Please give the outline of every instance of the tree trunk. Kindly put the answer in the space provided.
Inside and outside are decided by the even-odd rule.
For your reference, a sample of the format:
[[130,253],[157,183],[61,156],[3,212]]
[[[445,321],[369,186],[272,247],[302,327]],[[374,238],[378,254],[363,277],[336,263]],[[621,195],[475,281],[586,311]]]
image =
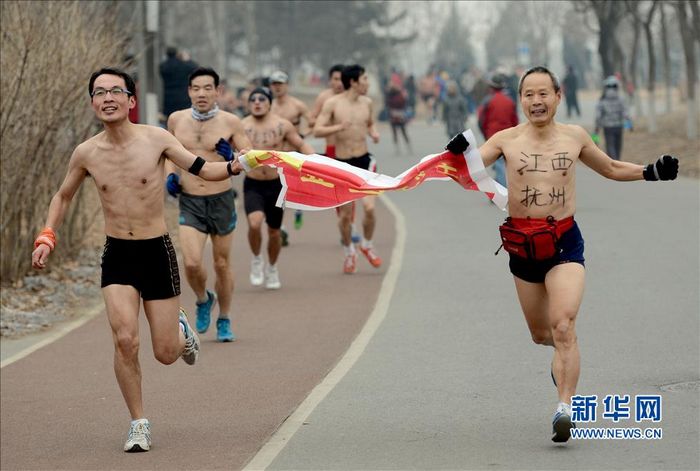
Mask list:
[[637,120],[643,116],[643,112],[640,97],[637,89],[638,87],[638,60],[640,32],[640,23],[635,16],[633,23],[634,31],[632,49],[628,70],[630,83],[633,85],[630,92],[634,107],[634,114],[635,120]]
[[686,8],[687,2],[679,2],[675,4],[680,26],[685,58],[687,86],[688,103],[687,114],[687,137],[695,140],[698,136],[698,106],[696,94],[696,88],[697,74],[695,54],[695,41],[692,29],[688,22],[688,16]]
[[666,104],[665,108],[667,114],[672,111],[672,87],[671,68],[670,53],[668,41],[668,33],[665,12],[665,6],[662,2],[659,6],[661,15],[661,29],[663,53],[664,69],[665,91],[665,100]]
[[655,98],[655,86],[656,64],[651,25],[657,4],[655,0],[651,6],[644,24],[644,30],[647,44],[648,62],[648,79],[647,83],[648,99],[648,108],[647,112],[648,118],[648,130],[651,135],[657,133]]

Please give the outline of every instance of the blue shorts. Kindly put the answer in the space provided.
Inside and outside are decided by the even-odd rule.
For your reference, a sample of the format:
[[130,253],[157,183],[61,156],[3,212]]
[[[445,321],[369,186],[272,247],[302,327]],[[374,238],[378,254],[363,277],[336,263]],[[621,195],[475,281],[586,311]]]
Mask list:
[[509,265],[510,270],[513,275],[525,281],[533,283],[543,283],[546,275],[554,266],[565,263],[578,263],[585,267],[584,250],[584,241],[576,221],[573,226],[560,237],[557,243],[558,252],[554,257],[544,260],[532,260],[523,258],[509,253],[510,258]]

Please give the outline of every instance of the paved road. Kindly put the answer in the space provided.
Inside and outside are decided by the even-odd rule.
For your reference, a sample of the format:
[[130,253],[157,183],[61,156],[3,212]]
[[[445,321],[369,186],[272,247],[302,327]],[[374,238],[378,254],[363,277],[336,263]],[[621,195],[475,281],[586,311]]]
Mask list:
[[[270,465],[273,469],[699,469],[697,384],[699,377],[698,307],[699,261],[698,181],[685,179],[665,184],[609,182],[582,167],[578,172],[578,217],[587,245],[588,286],[577,326],[583,359],[580,394],[663,394],[662,441],[580,441],[556,448],[548,438],[556,393],[549,377],[550,350],[532,344],[519,310],[504,254],[492,255],[498,245],[496,226],[504,216],[479,194],[463,191],[455,184],[431,182],[416,190],[390,195],[406,221],[405,250],[386,316],[357,362],[315,409]],[[283,255],[295,269],[283,269],[283,291],[259,294],[247,285],[247,260],[242,231],[235,242],[240,310],[236,327],[242,339],[232,345],[217,345],[208,335],[201,364],[190,372],[184,364],[166,368],[151,361],[145,333],[143,356],[147,408],[154,422],[156,445],[152,452],[130,457],[119,450],[125,431],[125,411],[111,371],[111,345],[104,318],[96,319],[48,347],[2,370],[2,469],[240,469],[335,364],[359,330],[377,298],[380,278],[390,267],[373,274],[367,266],[359,276],[348,279],[338,273],[339,253],[331,212],[309,215],[307,224]],[[383,142],[374,148],[384,173],[395,175],[416,161],[415,157],[438,151],[446,141],[441,127],[414,124],[414,157],[394,155],[386,128]],[[391,216],[382,205],[378,247],[388,257],[394,236],[388,224]],[[695,381],[695,390],[663,391],[663,385]]]
[[[550,442],[551,417],[558,398],[549,376],[551,350],[532,343],[518,306],[505,254],[492,255],[499,243],[496,228],[503,216],[479,195],[465,192],[455,186],[435,183],[410,192],[389,195],[405,217],[407,233],[401,273],[384,322],[354,367],[318,406],[269,467],[273,469],[700,469],[698,381],[700,377],[699,324],[699,224],[698,181],[685,179],[666,184],[610,182],[582,166],[578,170],[578,220],[586,241],[587,289],[577,325],[583,361],[579,394],[630,394],[662,394],[663,400],[662,441],[572,441],[563,448]],[[435,152],[444,137],[439,127],[412,126],[417,154]],[[381,166],[389,174],[405,167],[406,159],[387,156]],[[596,426],[610,426],[609,420],[598,421]]]
[[[175,470],[240,469],[342,356],[366,320],[378,295],[390,258],[394,234],[392,217],[382,205],[378,210],[379,228],[374,244],[387,262],[378,270],[359,259],[358,272],[352,276],[342,275],[343,255],[336,226],[334,211],[306,213],[302,230],[290,229],[291,245],[283,249],[279,264],[283,289],[272,292],[248,284],[249,253],[244,221],[237,230],[232,250],[237,282],[233,328],[240,339],[228,345],[215,342],[215,328],[202,337],[202,352],[194,368],[180,361],[166,368],[153,359],[147,325],[141,322],[141,350],[145,410],[152,423],[154,446],[150,453],[132,455],[121,451],[128,429],[129,418],[112,371],[113,346],[106,319],[102,314],[57,341],[0,370],[0,466],[2,470],[152,469]],[[184,284],[182,303],[192,311],[193,295]]]

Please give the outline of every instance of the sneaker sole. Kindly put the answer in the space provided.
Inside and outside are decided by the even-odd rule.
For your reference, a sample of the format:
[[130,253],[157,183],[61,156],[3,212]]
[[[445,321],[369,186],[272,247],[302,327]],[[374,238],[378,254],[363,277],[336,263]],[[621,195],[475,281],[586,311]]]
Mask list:
[[150,450],[150,447],[144,448],[137,444],[136,444],[127,450],[123,450],[128,453],[146,452]]
[[552,442],[560,443],[567,442],[571,436],[571,429],[575,426],[572,422],[570,418],[566,416],[562,416],[554,422],[553,427],[554,430],[552,438]]

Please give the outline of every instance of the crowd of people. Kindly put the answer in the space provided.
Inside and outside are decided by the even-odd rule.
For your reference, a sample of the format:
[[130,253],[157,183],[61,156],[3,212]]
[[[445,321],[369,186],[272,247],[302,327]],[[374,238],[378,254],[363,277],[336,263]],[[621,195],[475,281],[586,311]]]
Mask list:
[[[139,362],[139,309],[142,304],[151,329],[154,355],[162,364],[171,364],[181,357],[189,366],[196,363],[200,347],[198,335],[208,332],[213,308],[218,303],[217,340],[228,343],[236,338],[231,327],[234,293],[230,249],[238,218],[231,180],[244,169],[236,157],[252,149],[316,153],[305,137],[325,138],[324,156],[371,172],[376,169],[374,156],[369,152],[368,141],[379,142],[367,71],[360,64],[334,65],[328,70],[328,87],[319,94],[311,109],[290,93],[289,75],[281,70],[253,82],[234,96],[214,69],[196,65],[170,48],[163,66],[165,128],[133,124],[127,116],[136,105],[136,87],[132,76],[114,67],[94,71],[88,82],[89,101],[104,130],[75,148],[62,185],[51,201],[45,227],[36,239],[32,266],[41,270],[57,245],[56,234],[79,187],[89,174],[96,185],[105,216],[105,245],[102,260],[102,289],[114,343],[114,371],[132,420],[124,451],[149,451],[151,444],[150,424],[144,413]],[[560,399],[552,422],[554,442],[568,441],[572,424],[570,403],[580,374],[575,325],[584,287],[583,237],[575,221],[575,164],[579,160],[598,173],[613,180],[671,180],[677,176],[678,160],[667,155],[646,167],[620,161],[600,150],[581,126],[559,124],[553,119],[563,92],[558,78],[545,67],[534,67],[517,75],[472,73],[453,81],[446,72],[432,70],[417,83],[394,70],[382,84],[387,112],[397,147],[400,134],[409,150],[411,143],[405,128],[416,107],[417,93],[433,121],[442,110],[451,152],[460,153],[467,148],[461,132],[468,113],[476,112],[486,141],[479,149],[485,167],[500,161],[509,196],[509,217],[500,230],[521,307],[534,342],[553,347],[552,376]],[[282,186],[277,170],[262,165],[244,174],[243,203],[248,228],[247,237],[251,253],[250,284],[273,290],[282,288],[279,264],[282,242],[283,209],[275,206]],[[342,273],[355,274],[360,254],[376,269],[384,263],[371,242],[377,226],[374,195],[359,199],[363,212],[359,241],[353,236],[354,202],[337,207],[338,226],[343,250]],[[194,330],[180,304],[180,278],[175,248],[170,240],[164,216],[166,191],[178,200],[180,242],[187,282],[196,296]],[[599,125],[611,134],[618,123],[603,117],[608,108],[616,108],[607,83]],[[216,280],[210,290],[202,255],[208,238],[211,242]],[[519,100],[526,122],[518,124],[515,102]]]

